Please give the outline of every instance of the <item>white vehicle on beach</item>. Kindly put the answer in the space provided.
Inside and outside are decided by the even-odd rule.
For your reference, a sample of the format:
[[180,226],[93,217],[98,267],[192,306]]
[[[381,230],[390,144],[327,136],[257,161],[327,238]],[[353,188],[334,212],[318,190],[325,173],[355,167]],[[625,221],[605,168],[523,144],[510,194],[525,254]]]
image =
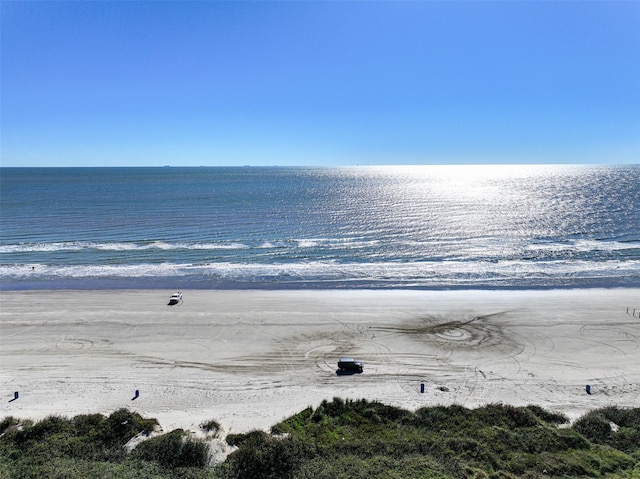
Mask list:
[[172,294],[169,300],[168,305],[170,305],[170,306],[178,304],[182,302],[182,294],[181,292],[177,292],[173,294]]

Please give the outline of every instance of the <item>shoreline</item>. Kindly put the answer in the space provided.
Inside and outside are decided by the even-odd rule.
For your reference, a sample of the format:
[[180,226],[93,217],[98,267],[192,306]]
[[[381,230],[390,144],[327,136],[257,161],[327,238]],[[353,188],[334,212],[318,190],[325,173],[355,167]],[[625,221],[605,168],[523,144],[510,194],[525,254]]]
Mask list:
[[547,284],[548,278],[538,279],[530,278],[520,283],[508,279],[501,283],[496,281],[481,283],[461,283],[453,285],[447,282],[428,284],[413,284],[409,281],[401,283],[388,283],[377,280],[365,281],[337,280],[333,281],[311,280],[297,280],[288,282],[281,280],[275,282],[263,281],[250,282],[234,280],[217,281],[179,277],[157,277],[128,279],[124,278],[110,279],[80,278],[54,279],[11,279],[0,281],[0,292],[41,291],[118,291],[169,290],[178,289],[200,291],[343,291],[369,290],[392,291],[400,290],[421,291],[537,291],[587,289],[633,289],[637,286],[627,278],[590,278],[577,281],[574,277],[561,282],[556,278],[556,284]]
[[[266,429],[301,410],[335,396],[352,399],[366,398],[413,410],[424,406],[458,404],[469,407],[499,402],[516,406],[534,404],[574,419],[589,410],[607,406],[638,406],[640,385],[640,288],[606,288],[419,290],[415,289],[355,289],[183,290],[184,302],[175,308],[166,305],[170,292],[162,289],[112,290],[25,290],[0,292],[0,416],[39,419],[49,415],[108,414],[123,406],[159,421],[163,429],[199,430],[199,423],[215,418],[228,432]],[[363,375],[338,376],[336,363],[339,356],[352,356],[365,362]],[[16,390],[20,399],[8,403]]]
[[459,291],[532,291],[577,290],[599,290],[636,289],[636,287],[625,283],[613,285],[609,283],[604,284],[600,283],[575,285],[529,286],[525,287],[516,285],[508,286],[485,285],[473,286],[466,285],[452,286],[388,286],[338,287],[328,287],[324,284],[302,285],[296,284],[290,285],[276,284],[272,285],[242,284],[226,284],[222,287],[213,287],[196,283],[183,285],[175,289],[175,282],[170,285],[161,284],[142,288],[137,286],[124,287],[116,284],[121,281],[114,282],[113,286],[102,284],[98,287],[92,286],[80,287],[81,280],[75,280],[79,284],[71,283],[64,283],[60,287],[26,285],[25,287],[6,286],[0,283],[0,293],[25,292],[53,292],[78,291],[88,292],[103,291],[124,291],[128,292],[143,291],[162,291],[169,292],[177,289],[195,291],[289,291],[293,292],[302,291],[384,291],[422,291],[426,292]]

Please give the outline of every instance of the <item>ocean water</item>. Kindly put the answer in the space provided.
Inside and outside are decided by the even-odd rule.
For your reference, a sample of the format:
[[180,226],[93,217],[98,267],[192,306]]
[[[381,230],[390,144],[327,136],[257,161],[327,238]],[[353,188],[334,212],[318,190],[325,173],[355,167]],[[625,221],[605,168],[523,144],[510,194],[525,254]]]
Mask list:
[[185,168],[0,168],[0,290],[86,288],[424,288],[531,288],[640,286],[640,165],[616,166],[448,166],[305,168],[212,167]]

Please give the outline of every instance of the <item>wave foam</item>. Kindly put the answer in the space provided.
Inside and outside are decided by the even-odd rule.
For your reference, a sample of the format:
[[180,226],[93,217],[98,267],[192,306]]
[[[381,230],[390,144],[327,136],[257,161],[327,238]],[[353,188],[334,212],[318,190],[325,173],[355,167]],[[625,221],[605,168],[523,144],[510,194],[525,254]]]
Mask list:
[[566,282],[603,278],[627,278],[631,281],[640,279],[640,261],[615,261],[556,261],[536,262],[516,261],[482,262],[449,261],[439,262],[385,263],[361,263],[307,262],[286,264],[232,263],[180,264],[172,263],[116,265],[85,265],[63,266],[31,265],[0,265],[0,279],[5,281],[30,279],[131,278],[187,277],[194,280],[221,279],[228,281],[259,283],[267,281],[272,282],[308,281],[315,282],[331,281],[348,283],[355,281],[376,283],[380,285],[407,284],[419,286],[449,285],[454,287],[469,284],[492,284],[499,282],[519,284],[542,281],[551,285],[559,281]]
[[572,241],[557,243],[540,243],[528,245],[526,249],[537,251],[542,251],[563,252],[567,251],[584,252],[607,251],[616,251],[640,249],[640,242],[596,241],[598,240],[574,240]]
[[235,241],[205,242],[172,242],[162,241],[140,242],[95,242],[85,241],[38,243],[28,243],[0,245],[0,254],[25,253],[39,253],[89,250],[110,251],[135,251],[158,250],[170,251],[175,250],[231,250],[248,249],[254,247],[260,249],[272,249],[289,247],[306,248],[324,247],[333,248],[362,248],[373,247],[379,244],[379,240],[366,240],[347,238],[302,238],[285,241],[265,241],[254,246]]
[[68,242],[34,243],[0,245],[0,253],[15,253],[52,252],[90,250],[111,251],[133,251],[156,250],[209,250],[232,249],[245,249],[249,247],[243,243],[233,242],[222,242],[218,243],[212,242],[207,243],[191,242],[171,242],[156,241],[148,243],[120,242]]

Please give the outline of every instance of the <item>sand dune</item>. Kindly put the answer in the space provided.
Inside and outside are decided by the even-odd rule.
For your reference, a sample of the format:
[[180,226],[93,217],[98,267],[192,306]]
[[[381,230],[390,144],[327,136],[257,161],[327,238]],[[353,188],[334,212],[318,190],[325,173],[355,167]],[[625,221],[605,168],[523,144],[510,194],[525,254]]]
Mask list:
[[[640,288],[536,291],[202,291],[185,291],[183,304],[169,308],[166,304],[171,291],[29,291],[0,293],[0,415],[37,418],[52,414],[71,415],[94,412],[108,413],[126,406],[144,415],[158,418],[165,430],[180,428],[196,430],[203,420],[214,419],[234,433],[270,426],[305,407],[333,397],[374,399],[411,409],[429,405],[455,403],[470,407],[498,401],[516,405],[536,404],[574,417],[588,410],[609,405],[640,406]],[[339,356],[353,356],[365,362],[364,374],[336,375],[336,363]],[[20,398],[9,402],[17,390]],[[585,385],[590,385],[592,394],[586,394]]]

